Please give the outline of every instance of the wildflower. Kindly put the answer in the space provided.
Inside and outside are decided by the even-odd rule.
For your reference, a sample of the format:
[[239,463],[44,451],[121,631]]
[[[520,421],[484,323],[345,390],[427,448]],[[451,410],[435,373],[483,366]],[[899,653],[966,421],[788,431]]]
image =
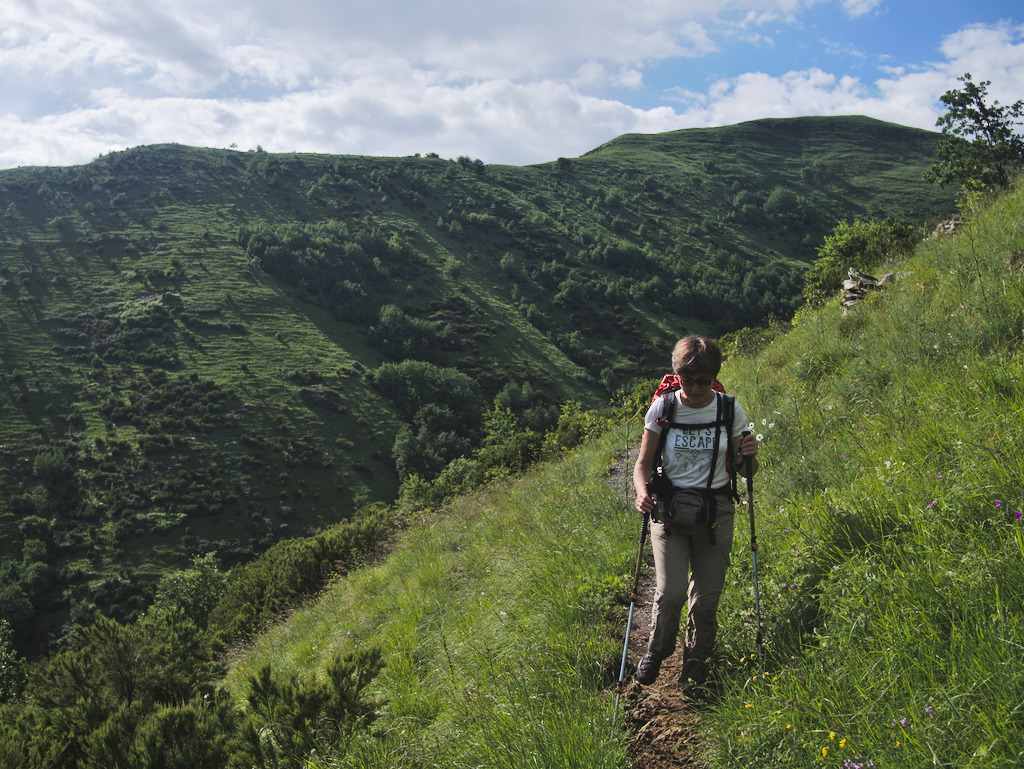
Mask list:
[[839,745],[840,749],[845,749],[847,741],[846,738],[844,738],[840,740]]
[[836,733],[834,732],[830,732],[829,735],[829,739],[832,741],[834,741],[836,737]]
[[827,757],[829,749],[827,745],[821,749],[821,753],[823,757]]
[[937,478],[940,479],[944,478],[943,477],[943,473],[942,472],[938,472],[937,474]]
[[996,508],[1000,508],[1001,506],[1001,501],[997,499],[996,501],[995,499],[995,506]]
[[1015,516],[1017,520],[1021,520],[1024,516],[1024,512],[1019,511],[1015,513]]
[[[933,720],[937,718],[934,713],[934,708],[930,705],[925,707],[925,712],[929,717],[933,719]],[[1022,514],[1018,513],[1017,515],[1019,516]]]

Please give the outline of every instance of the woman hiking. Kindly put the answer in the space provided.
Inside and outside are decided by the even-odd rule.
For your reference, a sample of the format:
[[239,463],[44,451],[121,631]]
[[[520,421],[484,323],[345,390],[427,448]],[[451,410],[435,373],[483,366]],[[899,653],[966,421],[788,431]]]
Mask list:
[[[708,665],[717,635],[717,611],[725,580],[733,538],[735,508],[729,466],[756,473],[758,446],[755,436],[740,434],[746,429],[747,415],[736,399],[712,389],[722,364],[722,351],[711,339],[692,335],[677,341],[672,354],[672,368],[680,381],[680,388],[656,399],[645,415],[645,428],[633,475],[637,511],[652,515],[652,545],[654,553],[656,584],[652,607],[652,628],[647,651],[637,667],[636,680],[645,686],[657,680],[662,662],[676,649],[684,605],[687,609],[683,664],[679,682],[685,694],[700,695],[700,689],[708,680]],[[664,475],[659,492],[650,483],[658,465]]]

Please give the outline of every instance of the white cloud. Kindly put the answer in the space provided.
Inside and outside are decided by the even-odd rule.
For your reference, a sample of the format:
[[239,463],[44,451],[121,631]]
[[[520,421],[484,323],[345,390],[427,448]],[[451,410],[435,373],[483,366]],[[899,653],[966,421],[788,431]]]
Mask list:
[[674,94],[675,100],[687,105],[681,113],[682,122],[689,126],[714,126],[765,117],[861,114],[904,125],[935,130],[936,119],[941,113],[937,98],[949,89],[960,87],[957,77],[966,72],[974,72],[976,81],[982,77],[991,81],[989,95],[1005,104],[1014,102],[1024,94],[1024,26],[1002,23],[995,25],[974,25],[946,37],[940,46],[946,60],[921,64],[915,69],[886,67],[879,70],[886,76],[870,83],[853,76],[840,76],[817,69],[794,71],[775,77],[755,72],[717,81],[703,95],[681,89]]
[[865,15],[873,11],[881,5],[884,0],[843,0],[843,5],[848,15],[854,18]]
[[[941,69],[951,76],[959,76],[969,71],[977,82],[988,79],[992,84],[989,89],[990,96],[1004,103],[1012,103],[1024,97],[1024,25],[1003,23],[992,26],[974,25],[949,36],[944,40],[941,50],[948,59],[948,64]],[[960,83],[950,83],[955,87],[959,87]]]
[[644,93],[653,69],[679,66],[741,44],[767,53],[780,25],[794,25],[807,6],[826,3],[852,17],[880,10],[879,0],[497,0],[446,0],[430,5],[414,0],[296,0],[163,0],[159,5],[138,0],[7,0],[0,34],[0,103],[9,113],[0,118],[0,165],[82,163],[103,152],[141,144],[172,141],[195,145],[387,155],[434,151],[449,157],[465,154],[490,162],[527,163],[580,154],[622,133],[730,123],[759,117],[859,113],[924,127],[934,126],[937,99],[965,70],[993,81],[990,93],[1006,102],[1024,92],[1022,28],[1008,24],[969,27],[943,40],[939,62],[907,62],[882,70],[878,81],[810,67],[775,76],[753,72],[718,79],[702,94],[691,84],[671,91],[679,107],[638,108],[622,101]]

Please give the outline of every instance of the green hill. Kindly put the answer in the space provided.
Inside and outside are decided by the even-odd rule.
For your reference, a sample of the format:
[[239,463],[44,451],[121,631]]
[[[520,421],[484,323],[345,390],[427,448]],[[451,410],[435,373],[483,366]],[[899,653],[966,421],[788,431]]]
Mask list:
[[[614,691],[639,527],[621,471],[623,456],[635,449],[658,366],[621,406],[610,430],[593,412],[586,423],[600,435],[519,478],[503,478],[450,501],[442,510],[375,509],[308,539],[283,543],[226,579],[208,564],[177,574],[155,609],[131,626],[101,620],[76,635],[76,646],[38,667],[22,702],[0,707],[0,765],[217,767],[264,767],[523,766],[649,767],[642,746],[674,744],[679,763],[727,767],[1009,767],[1021,764],[1021,647],[1024,642],[1024,462],[1018,449],[1024,439],[1024,233],[1024,190],[1017,189],[966,213],[957,235],[927,240],[905,263],[890,265],[898,280],[843,313],[838,298],[784,326],[760,350],[730,359],[720,377],[743,402],[763,441],[755,496],[763,650],[755,644],[751,558],[745,526],[740,526],[720,616],[717,701],[699,711],[672,712],[652,702],[657,717],[646,721],[629,692],[613,729]],[[214,661],[214,640],[263,575],[269,592],[302,579],[312,557],[329,553],[342,564],[308,603],[229,656],[227,676]],[[391,552],[362,566],[345,559],[370,532],[390,527]],[[10,681],[8,659],[0,654],[0,684]],[[221,596],[213,608],[196,597]]]
[[276,541],[326,527],[374,500],[394,500],[401,480],[432,477],[486,440],[489,413],[511,412],[518,428],[542,432],[554,426],[564,399],[603,399],[639,375],[661,367],[666,344],[686,329],[721,333],[794,312],[804,271],[822,237],[840,218],[898,216],[919,225],[944,217],[952,195],[919,182],[938,135],[861,118],[810,118],[621,138],[580,157],[520,169],[433,157],[377,158],[232,152],[165,145],[114,152],[78,168],[17,168],[0,172],[0,548],[4,614],[37,631],[37,645],[67,619],[87,620],[97,612],[134,617],[149,601],[158,575],[200,553],[216,552],[226,566],[247,561]]

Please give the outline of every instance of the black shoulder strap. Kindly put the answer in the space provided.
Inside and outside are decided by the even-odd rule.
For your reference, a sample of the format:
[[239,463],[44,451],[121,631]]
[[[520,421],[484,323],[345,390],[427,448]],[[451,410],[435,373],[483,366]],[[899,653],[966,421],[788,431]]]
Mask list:
[[720,427],[722,423],[723,413],[723,402],[726,396],[720,393],[716,392],[716,419],[714,425],[714,432],[711,465],[706,486],[707,490],[712,488],[717,464],[717,459],[720,448]]
[[672,425],[672,419],[674,415],[676,403],[676,390],[671,390],[664,393],[661,397],[663,403],[661,416],[658,420],[658,424],[662,427],[659,440],[658,450],[655,458],[657,467],[664,465],[664,450],[666,443],[669,429]]

